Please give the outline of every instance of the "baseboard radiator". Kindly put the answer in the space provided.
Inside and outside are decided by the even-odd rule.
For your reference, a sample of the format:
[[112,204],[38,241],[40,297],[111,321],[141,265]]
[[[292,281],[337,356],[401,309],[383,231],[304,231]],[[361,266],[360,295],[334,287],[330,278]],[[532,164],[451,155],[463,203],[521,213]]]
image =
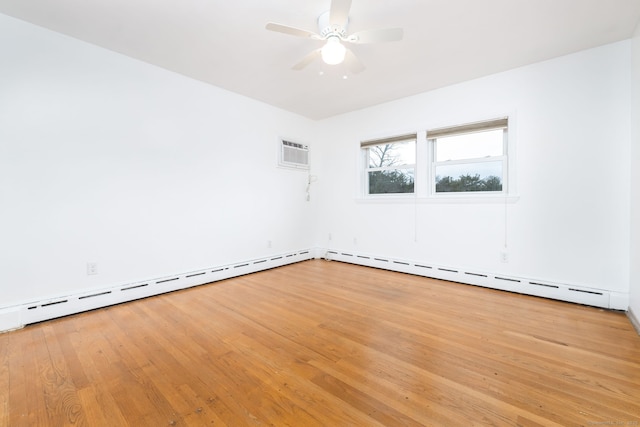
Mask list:
[[320,258],[438,279],[519,293],[610,309],[627,311],[629,304],[628,294],[580,286],[472,270],[374,255],[321,248],[314,248],[256,259],[132,283],[70,295],[66,295],[4,308],[0,308],[0,332],[18,329],[30,324],[169,292],[215,282],[315,258]]
[[329,249],[318,250],[325,259],[338,261],[394,271],[449,281],[530,295],[603,308],[626,311],[629,306],[629,298],[628,294],[581,286],[500,274],[496,274],[468,269],[426,263],[367,254]]
[[210,283],[257,272],[315,258],[315,250],[308,249],[225,265],[163,277],[156,278],[140,282],[129,283],[98,290],[70,295],[66,295],[4,308],[0,308],[0,332],[18,329],[30,324],[78,313],[156,295]]

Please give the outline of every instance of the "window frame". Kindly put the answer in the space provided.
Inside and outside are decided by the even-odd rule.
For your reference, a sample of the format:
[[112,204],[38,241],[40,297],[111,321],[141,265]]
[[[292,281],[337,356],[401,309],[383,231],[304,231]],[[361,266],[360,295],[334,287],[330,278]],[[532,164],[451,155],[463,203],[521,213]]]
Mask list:
[[[495,115],[491,118],[477,121],[457,122],[462,124],[436,127],[432,126],[416,132],[408,132],[399,136],[362,141],[358,149],[358,175],[359,189],[356,198],[359,202],[368,203],[433,203],[437,204],[446,203],[513,203],[520,199],[517,195],[516,168],[516,121],[515,112],[505,115]],[[474,191],[436,192],[436,183],[435,179],[436,165],[435,139],[453,129],[463,130],[467,133],[476,130],[490,130],[497,122],[504,131],[503,136],[502,155],[473,159],[454,160],[442,163],[452,165],[457,162],[462,163],[493,161],[502,161],[502,191]],[[413,193],[369,193],[369,158],[367,146],[408,139],[414,141],[416,153],[415,164],[405,166],[413,169],[414,189]]]
[[[509,117],[488,120],[441,128],[427,131],[426,137],[428,146],[428,185],[430,197],[482,197],[501,196],[510,194],[510,169],[509,154],[510,150],[509,137]],[[437,192],[436,172],[437,166],[450,166],[468,164],[488,163],[489,162],[498,162],[502,164],[501,191],[468,191],[446,192]],[[498,156],[490,156],[441,161],[437,161],[437,142],[438,138],[484,132],[503,129],[502,140],[502,154]]]
[[[417,133],[411,133],[391,137],[362,141],[360,145],[362,168],[363,173],[362,178],[362,192],[366,198],[390,198],[415,197],[417,193],[418,180],[416,175],[418,171],[418,137]],[[380,167],[370,167],[370,150],[372,147],[397,143],[407,143],[405,142],[413,143],[414,155],[413,164],[395,165]],[[399,171],[412,171],[413,181],[413,192],[389,193],[370,193],[369,177],[371,172]]]

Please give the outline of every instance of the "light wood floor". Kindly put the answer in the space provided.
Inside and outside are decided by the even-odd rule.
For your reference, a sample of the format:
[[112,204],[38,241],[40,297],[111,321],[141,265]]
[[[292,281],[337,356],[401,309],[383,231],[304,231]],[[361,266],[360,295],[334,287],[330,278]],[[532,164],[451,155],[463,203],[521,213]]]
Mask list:
[[640,424],[640,339],[624,314],[581,306],[345,264],[320,260],[305,262],[221,282],[34,325],[0,336],[0,426],[226,426],[409,426],[418,425],[627,426]]

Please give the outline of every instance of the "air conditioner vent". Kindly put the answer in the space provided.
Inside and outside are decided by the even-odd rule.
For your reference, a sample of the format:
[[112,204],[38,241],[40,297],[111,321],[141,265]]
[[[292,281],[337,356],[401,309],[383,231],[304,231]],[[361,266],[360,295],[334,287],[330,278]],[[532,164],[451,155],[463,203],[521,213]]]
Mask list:
[[309,169],[309,149],[308,145],[301,144],[285,140],[281,140],[279,161],[279,165],[285,167],[305,170]]

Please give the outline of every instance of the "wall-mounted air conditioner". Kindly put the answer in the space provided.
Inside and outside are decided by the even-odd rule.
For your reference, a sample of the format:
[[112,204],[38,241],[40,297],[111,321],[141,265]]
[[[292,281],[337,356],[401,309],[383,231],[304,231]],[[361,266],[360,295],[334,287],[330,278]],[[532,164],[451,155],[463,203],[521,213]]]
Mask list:
[[308,170],[309,168],[309,146],[285,140],[281,140],[279,154],[279,166],[289,168]]

